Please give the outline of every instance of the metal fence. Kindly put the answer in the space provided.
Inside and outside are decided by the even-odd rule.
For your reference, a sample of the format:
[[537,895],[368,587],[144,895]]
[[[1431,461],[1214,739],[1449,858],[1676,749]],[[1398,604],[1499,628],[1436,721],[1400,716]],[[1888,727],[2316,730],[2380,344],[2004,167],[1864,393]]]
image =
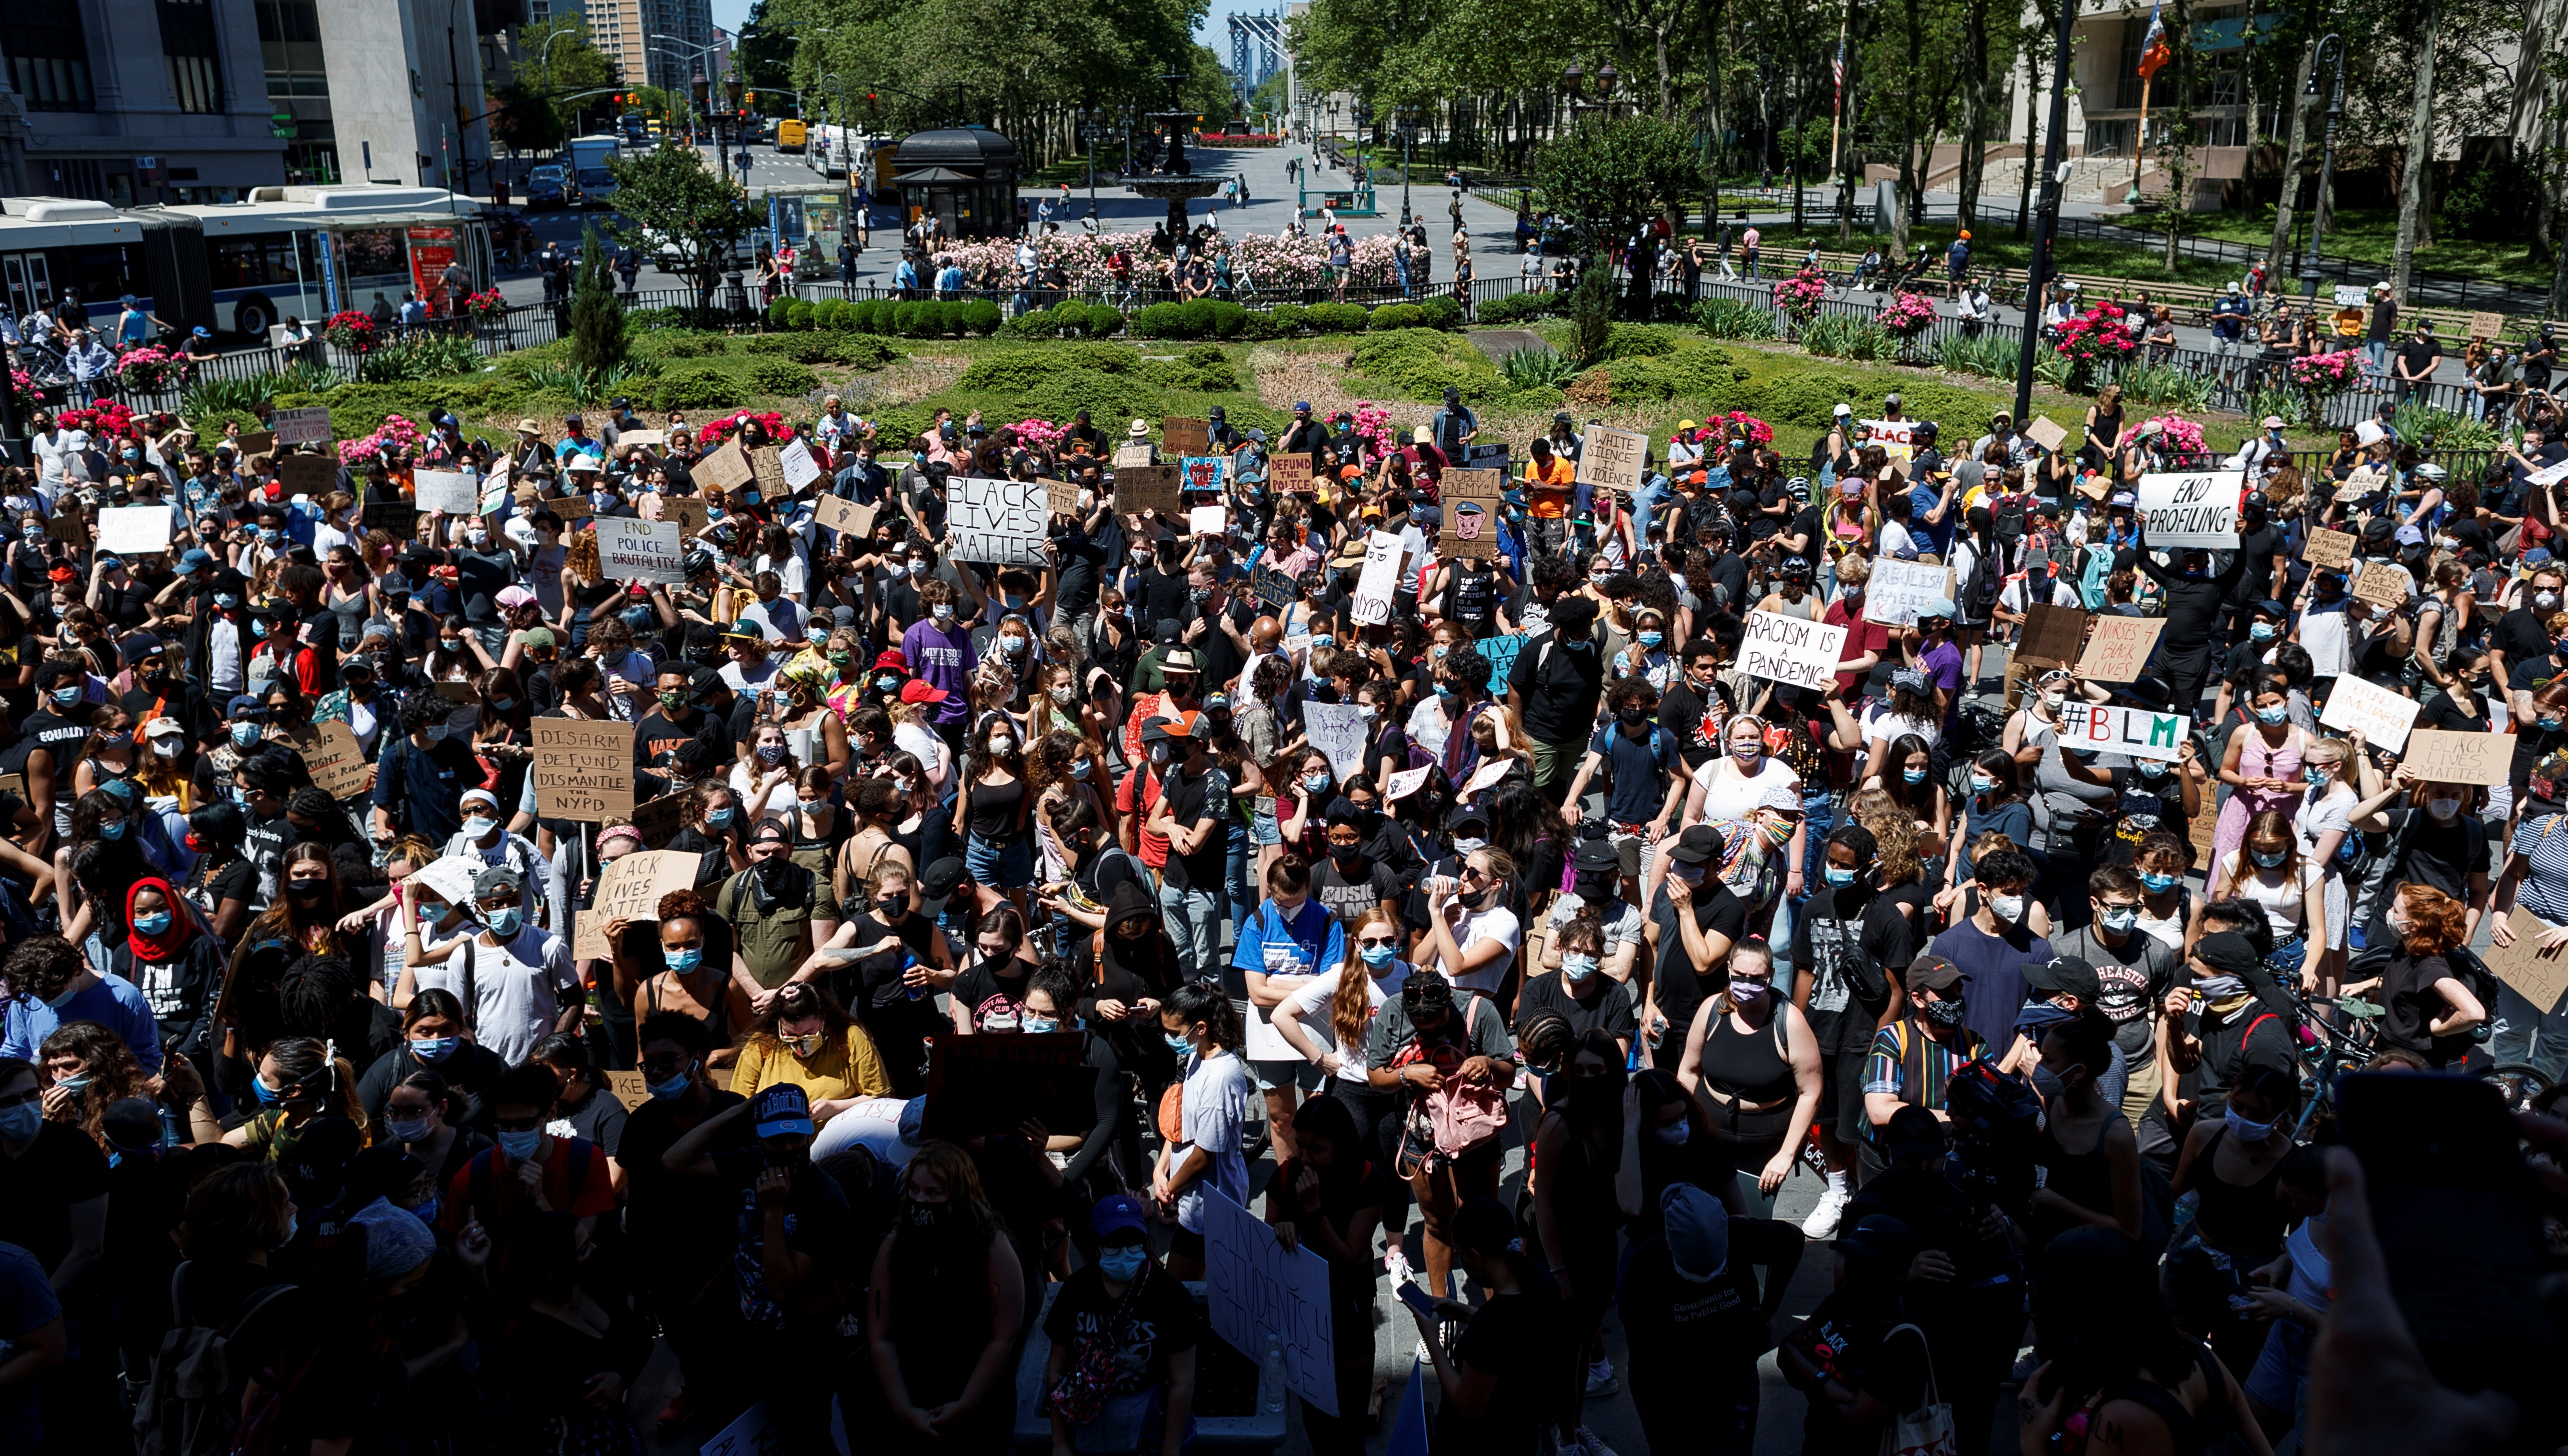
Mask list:
[[[2411,299],[2429,301],[2451,307],[2539,315],[2549,302],[2546,290],[2424,270],[2413,270],[2410,285]],[[2179,235],[2175,248],[2180,256],[2237,264],[2242,270],[2257,258],[2268,258],[2273,267],[2268,287],[2287,291],[2300,276],[2304,258],[2298,249],[2274,256],[2270,247],[2217,238]],[[2061,237],[2163,247],[2165,231],[2121,226],[2095,218],[2062,217],[2057,227]],[[2389,275],[2389,265],[2319,254],[2315,270],[2323,283],[2371,286]]]

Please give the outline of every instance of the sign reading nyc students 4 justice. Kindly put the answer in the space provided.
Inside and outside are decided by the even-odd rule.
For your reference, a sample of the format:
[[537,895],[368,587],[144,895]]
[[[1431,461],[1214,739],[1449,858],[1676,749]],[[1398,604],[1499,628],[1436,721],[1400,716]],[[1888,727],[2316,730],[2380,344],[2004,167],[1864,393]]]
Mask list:
[[2183,716],[2071,701],[2062,707],[2059,732],[2062,748],[2123,753],[2128,756],[2172,761],[2178,759],[2186,736],[2187,719]]

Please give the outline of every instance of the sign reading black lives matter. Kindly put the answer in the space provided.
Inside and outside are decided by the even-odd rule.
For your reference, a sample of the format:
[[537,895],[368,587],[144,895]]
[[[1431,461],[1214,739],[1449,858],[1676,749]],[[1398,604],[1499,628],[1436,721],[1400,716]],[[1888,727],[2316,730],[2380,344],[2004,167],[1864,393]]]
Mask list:
[[2194,547],[2235,550],[2240,543],[2236,506],[2244,488],[2244,471],[2144,473],[2138,481],[2136,505],[2144,518],[2147,547]]
[[1049,565],[1042,554],[1049,516],[1047,491],[1041,480],[956,476],[948,478],[946,489],[952,560],[1004,565]]

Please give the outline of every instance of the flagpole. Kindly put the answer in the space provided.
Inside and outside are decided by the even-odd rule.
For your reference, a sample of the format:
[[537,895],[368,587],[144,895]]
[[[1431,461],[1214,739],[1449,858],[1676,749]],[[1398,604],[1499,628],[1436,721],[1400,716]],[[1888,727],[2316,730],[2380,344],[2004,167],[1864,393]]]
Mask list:
[[2154,74],[2144,74],[2134,144],[2134,168],[2127,201],[2136,201],[2138,194],[2138,182],[2143,162],[2145,146],[2145,127],[2148,111],[2150,89]]
[[1835,66],[1835,94],[1832,110],[1830,173],[1833,177],[1838,170],[1839,139],[1841,130],[1844,59],[1850,11],[1841,14],[1839,42]]

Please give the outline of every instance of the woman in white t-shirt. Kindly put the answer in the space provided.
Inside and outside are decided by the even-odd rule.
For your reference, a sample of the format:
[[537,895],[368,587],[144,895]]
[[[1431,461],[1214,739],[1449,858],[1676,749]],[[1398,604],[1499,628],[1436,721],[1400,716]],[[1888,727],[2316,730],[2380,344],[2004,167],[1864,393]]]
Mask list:
[[1241,1017],[1218,987],[1195,983],[1175,988],[1163,1003],[1158,1019],[1166,1041],[1181,1059],[1180,1135],[1163,1143],[1151,1178],[1151,1196],[1163,1211],[1173,1206],[1178,1225],[1168,1256],[1167,1271],[1181,1279],[1200,1279],[1205,1269],[1205,1187],[1212,1187],[1244,1206],[1250,1196],[1242,1137],[1252,1081],[1242,1054],[1245,1032]]
[[1431,911],[1427,937],[1419,949],[1458,989],[1493,997],[1511,966],[1521,940],[1521,927],[1509,904],[1516,865],[1503,851],[1484,847],[1465,855],[1457,877],[1433,876],[1426,885]]
[[2368,817],[2404,790],[2386,783],[2363,750],[2366,740],[2359,729],[2346,740],[2320,739],[2309,742],[2303,751],[2302,770],[2307,786],[2292,814],[2301,854],[2326,875],[2327,980],[2342,979],[2350,910],[2349,887],[2337,856],[2356,819]]
[[[1303,1055],[1348,1088],[1367,1087],[1365,1045],[1370,1019],[1391,997],[1398,996],[1415,968],[1398,957],[1405,939],[1398,915],[1379,904],[1361,914],[1347,932],[1347,953],[1341,965],[1318,975],[1293,993],[1272,1015],[1272,1027]],[[1336,1041],[1328,1050],[1304,1019],[1319,1016]]]
[[1745,820],[1759,807],[1787,800],[1796,809],[1799,803],[1799,777],[1788,765],[1768,752],[1765,720],[1744,713],[1731,718],[1722,732],[1727,753],[1706,762],[1694,772],[1683,816],[1685,826],[1709,820]]
[[2275,949],[2265,959],[2266,967],[2284,975],[2297,968],[2304,991],[2315,995],[2321,988],[2320,969],[2327,953],[2325,930],[2329,917],[2326,896],[2327,874],[2304,855],[2292,820],[2277,808],[2258,811],[2251,820],[2242,846],[2217,860],[2211,871],[2206,900],[2216,904],[2234,891],[2237,898],[2253,903],[2265,914]]

